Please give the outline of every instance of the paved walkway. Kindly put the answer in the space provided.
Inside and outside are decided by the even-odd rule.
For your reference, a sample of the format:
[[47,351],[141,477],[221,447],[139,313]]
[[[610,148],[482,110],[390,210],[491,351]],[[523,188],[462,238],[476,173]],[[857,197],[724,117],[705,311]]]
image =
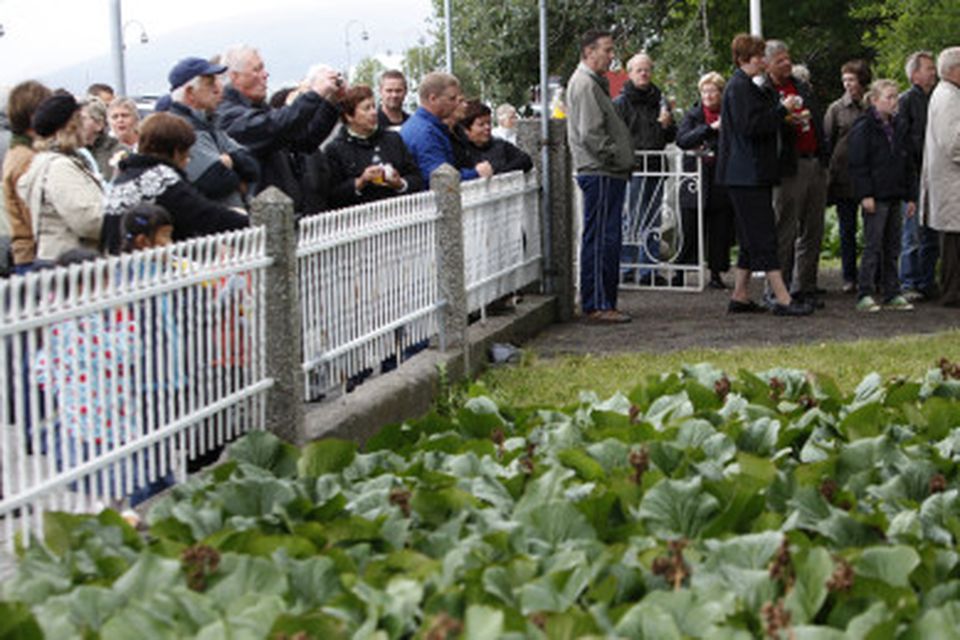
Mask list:
[[[855,312],[855,295],[840,293],[841,279],[838,270],[822,273],[820,285],[829,291],[824,298],[825,308],[806,318],[777,317],[770,314],[731,315],[725,311],[730,291],[705,290],[701,293],[646,291],[621,291],[620,307],[633,316],[633,322],[627,325],[599,326],[578,321],[550,327],[524,346],[545,357],[567,354],[609,353],[629,351],[669,351],[695,347],[716,348],[843,341],[899,335],[934,333],[960,327],[960,309],[948,309],[936,303],[922,303],[912,312],[883,311],[873,314]],[[751,286],[754,299],[759,300],[763,282],[755,279]],[[733,281],[729,273],[725,280]]]

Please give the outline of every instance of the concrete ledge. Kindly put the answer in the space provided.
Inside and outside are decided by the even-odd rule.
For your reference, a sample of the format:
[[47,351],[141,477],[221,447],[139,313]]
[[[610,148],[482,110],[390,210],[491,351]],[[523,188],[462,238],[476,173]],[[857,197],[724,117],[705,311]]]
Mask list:
[[[370,379],[350,393],[326,402],[305,405],[305,432],[307,441],[328,437],[338,437],[363,443],[385,425],[418,417],[428,412],[436,397],[439,380],[438,366],[445,364],[451,382],[464,379],[464,360],[462,351],[441,352],[431,349],[419,354],[390,374]],[[493,342],[511,342],[518,343],[528,340],[556,320],[556,300],[553,296],[533,295],[527,294],[514,311],[504,315],[488,316],[485,321],[474,323],[468,330],[470,377],[482,371],[488,363],[487,349]]]

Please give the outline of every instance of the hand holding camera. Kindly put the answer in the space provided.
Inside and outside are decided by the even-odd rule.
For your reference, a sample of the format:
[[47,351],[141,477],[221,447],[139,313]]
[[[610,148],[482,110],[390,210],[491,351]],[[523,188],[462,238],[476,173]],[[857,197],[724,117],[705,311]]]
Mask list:
[[331,68],[325,68],[312,76],[309,88],[328,101],[335,101],[346,89],[345,82],[342,74]]

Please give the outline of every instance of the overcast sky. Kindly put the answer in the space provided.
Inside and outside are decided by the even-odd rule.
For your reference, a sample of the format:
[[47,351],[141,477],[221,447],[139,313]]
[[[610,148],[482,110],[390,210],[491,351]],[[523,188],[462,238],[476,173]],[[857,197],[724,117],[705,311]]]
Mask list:
[[[343,69],[347,61],[346,37],[349,33],[352,64],[366,56],[400,51],[416,44],[418,37],[429,37],[428,19],[432,13],[430,0],[272,0],[268,3],[261,0],[123,0],[122,5],[126,49],[128,94],[164,91],[165,75],[175,61],[187,55],[209,56],[234,43],[244,42],[260,47],[271,74],[271,89],[297,78],[311,63],[326,62]],[[0,85],[10,85],[32,76],[77,91],[94,81],[114,82],[110,62],[110,0],[0,0],[0,21],[5,33],[0,39]],[[141,44],[139,22],[148,33],[149,43]],[[360,39],[365,30],[369,40]]]

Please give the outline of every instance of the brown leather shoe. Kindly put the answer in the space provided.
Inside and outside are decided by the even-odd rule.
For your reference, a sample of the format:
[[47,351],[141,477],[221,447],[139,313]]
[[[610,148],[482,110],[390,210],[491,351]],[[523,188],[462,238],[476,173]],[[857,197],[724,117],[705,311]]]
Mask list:
[[605,310],[597,310],[589,313],[585,316],[585,320],[592,324],[622,324],[631,322],[632,318],[627,314],[615,309],[607,309]]

